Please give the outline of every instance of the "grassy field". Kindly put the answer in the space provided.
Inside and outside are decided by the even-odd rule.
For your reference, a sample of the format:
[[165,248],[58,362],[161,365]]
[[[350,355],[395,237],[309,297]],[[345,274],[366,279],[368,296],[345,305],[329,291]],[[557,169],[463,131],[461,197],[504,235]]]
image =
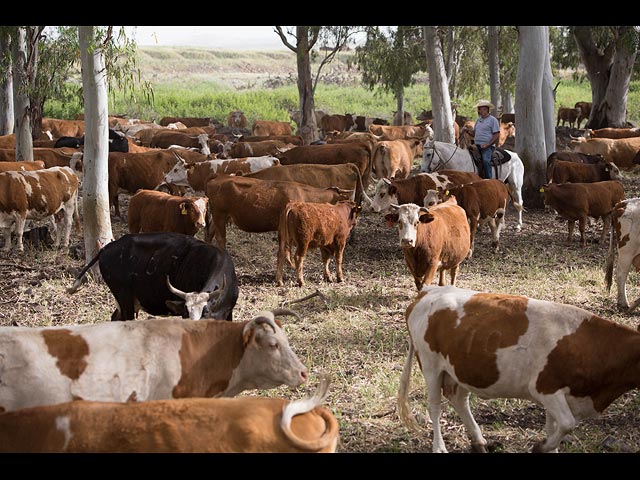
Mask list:
[[[432,451],[430,425],[421,433],[408,432],[395,413],[396,395],[407,350],[407,331],[403,314],[417,293],[399,246],[397,230],[387,228],[381,215],[365,209],[356,228],[356,240],[345,249],[345,283],[323,283],[319,253],[311,250],[305,263],[306,287],[296,287],[292,270],[285,271],[285,287],[275,285],[276,233],[248,234],[230,226],[227,238],[240,283],[240,296],[233,315],[235,320],[247,320],[263,309],[271,309],[319,290],[324,295],[294,306],[302,320],[282,319],[291,346],[311,372],[309,385],[292,390],[285,387],[242,394],[299,398],[315,386],[319,371],[329,371],[333,379],[327,404],[340,421],[340,453],[412,453]],[[636,328],[639,322],[640,310],[630,316],[620,313],[615,306],[615,286],[609,295],[604,288],[604,263],[608,246],[590,242],[583,249],[576,240],[566,243],[567,225],[552,214],[525,206],[523,231],[515,232],[515,212],[509,207],[500,253],[491,252],[489,232],[479,230],[473,258],[462,263],[457,286],[479,290],[521,295],[579,306],[605,318]],[[213,53],[190,48],[179,54],[171,49],[143,49],[143,60],[154,68],[145,73],[157,79],[156,102],[166,110],[149,110],[149,115],[179,114],[220,116],[231,108],[255,105],[255,116],[269,105],[277,118],[283,119],[288,103],[298,98],[294,84],[260,92],[242,86],[284,76],[274,65],[293,57],[287,53],[257,54],[247,62],[245,54]],[[3,293],[0,325],[44,326],[107,322],[116,304],[106,286],[90,282],[72,297],[64,293],[84,263],[83,258],[29,247],[23,255],[0,253],[0,289]],[[530,402],[517,399],[482,400],[472,395],[471,408],[480,427],[496,452],[525,452],[544,437],[544,409]],[[640,394],[637,390],[622,395],[600,418],[584,421],[561,443],[560,452],[640,452]],[[352,86],[349,91],[319,85],[317,106],[333,112],[351,111],[367,115],[394,110],[394,103]],[[444,402],[442,425],[445,442],[450,452],[469,452],[470,444],[462,423],[448,403]],[[422,374],[414,367],[409,395],[411,407],[419,414],[426,412],[426,394]],[[425,86],[420,84],[409,97],[412,114],[429,107]],[[627,197],[640,196],[640,175],[626,172],[624,182]],[[568,104],[583,98],[576,87],[558,90],[559,103]],[[112,217],[114,237],[127,233],[125,222]],[[636,273],[628,281],[630,299],[638,298]],[[202,64],[200,81],[187,75],[194,62]],[[125,220],[129,195],[120,194],[120,202]],[[73,233],[72,244],[82,250],[82,238]],[[597,236],[599,227],[593,226],[588,231],[590,239]],[[167,77],[173,78],[173,86],[161,86]],[[242,64],[248,75],[233,72]],[[223,64],[229,75],[217,69]]]
[[[229,111],[237,109],[243,110],[250,123],[257,119],[289,121],[289,110],[298,108],[299,100],[296,83],[297,76],[295,54],[287,51],[260,52],[242,51],[234,52],[194,48],[140,47],[138,60],[142,80],[152,83],[154,95],[153,105],[145,102],[139,94],[134,102],[118,92],[111,96],[110,112],[126,114],[133,118],[158,120],[163,116],[210,116],[224,122]],[[370,91],[360,85],[360,76],[356,68],[350,65],[351,53],[341,53],[337,60],[323,68],[315,96],[316,108],[331,113],[349,113],[390,119],[397,107],[393,94]],[[590,101],[591,95],[589,83],[573,80],[571,73],[564,72],[557,78],[563,80],[557,91],[556,106],[572,106],[578,101]],[[418,75],[416,84],[406,90],[405,110],[416,116],[424,109],[431,109],[431,104],[426,74]],[[60,118],[75,118],[82,108],[79,102],[62,104],[51,101],[45,107],[45,115]],[[632,82],[628,98],[628,119],[636,125],[640,124],[640,82]],[[474,117],[476,97],[454,98],[460,105],[458,114]],[[488,87],[484,98],[490,97]]]

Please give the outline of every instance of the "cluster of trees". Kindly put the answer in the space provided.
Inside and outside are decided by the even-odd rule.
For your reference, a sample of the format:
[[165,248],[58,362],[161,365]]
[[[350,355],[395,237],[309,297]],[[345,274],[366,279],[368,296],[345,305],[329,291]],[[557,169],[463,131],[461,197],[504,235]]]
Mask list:
[[[396,28],[373,26],[274,26],[274,32],[296,56],[301,120],[299,132],[308,144],[318,138],[314,110],[314,94],[321,71],[340,50],[353,43],[356,34],[365,34],[366,41],[357,47],[354,60],[368,89],[394,92],[400,119],[404,118],[404,90],[415,82],[416,72],[428,72],[436,139],[453,142],[452,99],[467,94],[479,95],[489,83],[492,103],[506,112],[516,110],[518,117],[516,148],[526,167],[523,195],[530,206],[542,206],[538,187],[544,180],[544,161],[555,149],[554,90],[552,69],[583,65],[591,85],[593,108],[587,127],[593,128],[625,126],[627,96],[637,57],[640,32],[637,27],[623,26],[592,27],[496,26],[482,27],[460,26],[401,26]],[[16,132],[16,159],[33,160],[32,139],[39,137],[43,109],[46,99],[81,95],[84,103],[87,140],[85,144],[83,202],[86,258],[90,258],[112,238],[107,191],[108,90],[128,90],[133,102],[141,96],[152,99],[153,91],[149,83],[134,81],[140,78],[136,68],[135,43],[126,37],[124,28],[115,33],[112,27],[69,27],[13,26],[0,28],[0,135]],[[312,60],[320,60],[314,76],[311,70]],[[81,79],[73,78],[81,65]]]

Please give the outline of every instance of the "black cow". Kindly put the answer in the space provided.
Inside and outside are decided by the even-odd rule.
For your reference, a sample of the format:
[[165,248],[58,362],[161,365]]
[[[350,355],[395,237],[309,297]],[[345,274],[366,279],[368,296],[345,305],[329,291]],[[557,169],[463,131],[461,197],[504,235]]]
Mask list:
[[238,296],[238,282],[232,258],[226,251],[188,235],[169,232],[127,234],[103,247],[98,253],[81,271],[68,293],[73,294],[84,281],[84,275],[98,260],[101,274],[119,305],[112,315],[112,320],[134,320],[140,308],[153,315],[180,315],[197,321],[201,317],[232,321],[232,315]]
[[[109,152],[119,152],[128,153],[129,149],[129,144],[125,135],[112,129],[109,129]],[[77,148],[84,145],[84,136],[78,137],[63,136],[57,139],[54,145],[54,148],[68,147],[71,148]]]
[[[353,131],[364,132],[368,132],[367,117],[363,116],[353,116],[354,121],[354,125],[352,128]],[[371,120],[371,124],[382,125],[389,125],[389,122],[386,120],[378,118],[374,118],[369,120]]]

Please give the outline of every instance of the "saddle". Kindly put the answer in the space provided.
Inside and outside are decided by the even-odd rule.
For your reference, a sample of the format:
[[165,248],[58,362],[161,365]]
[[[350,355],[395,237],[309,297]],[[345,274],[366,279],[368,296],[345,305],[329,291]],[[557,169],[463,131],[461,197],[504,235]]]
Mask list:
[[[500,147],[498,147],[492,152],[491,164],[494,168],[494,178],[498,178],[498,166],[503,164],[507,162],[511,159],[511,155],[507,151]],[[484,178],[484,171],[482,159],[477,145],[473,144],[468,149],[471,157],[478,171]]]

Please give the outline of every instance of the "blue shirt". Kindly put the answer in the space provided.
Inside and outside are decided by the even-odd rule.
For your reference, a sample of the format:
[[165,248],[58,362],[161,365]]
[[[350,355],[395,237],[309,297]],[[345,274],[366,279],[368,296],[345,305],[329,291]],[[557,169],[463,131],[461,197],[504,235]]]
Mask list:
[[474,143],[478,145],[485,144],[489,142],[492,138],[495,133],[500,132],[500,127],[497,119],[494,116],[490,115],[487,118],[478,117],[475,123],[474,130]]

